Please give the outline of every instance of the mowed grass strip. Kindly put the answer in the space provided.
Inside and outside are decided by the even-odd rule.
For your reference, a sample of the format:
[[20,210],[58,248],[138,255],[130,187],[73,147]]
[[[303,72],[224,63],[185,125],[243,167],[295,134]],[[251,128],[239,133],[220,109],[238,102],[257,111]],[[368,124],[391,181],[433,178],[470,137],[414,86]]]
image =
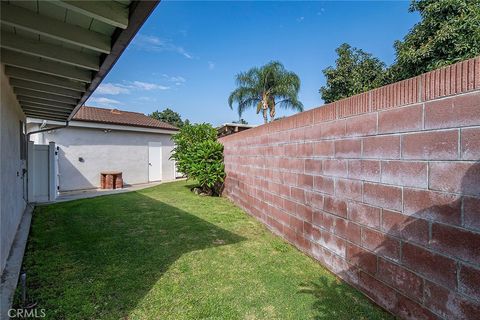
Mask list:
[[47,311],[47,319],[369,319],[385,319],[390,317],[356,290],[337,279],[316,262],[271,233],[261,224],[224,198],[202,197],[189,192],[189,183],[183,181],[164,184],[141,191],[41,206],[35,209],[31,232],[24,261],[24,269],[27,273],[28,299]]

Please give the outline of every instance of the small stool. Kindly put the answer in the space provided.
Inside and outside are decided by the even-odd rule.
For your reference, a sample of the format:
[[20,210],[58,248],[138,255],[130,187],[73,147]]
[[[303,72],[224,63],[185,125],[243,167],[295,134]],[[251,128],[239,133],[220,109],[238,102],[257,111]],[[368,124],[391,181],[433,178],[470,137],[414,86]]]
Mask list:
[[100,188],[103,189],[114,189],[123,188],[123,183],[122,172],[101,172],[100,181]]

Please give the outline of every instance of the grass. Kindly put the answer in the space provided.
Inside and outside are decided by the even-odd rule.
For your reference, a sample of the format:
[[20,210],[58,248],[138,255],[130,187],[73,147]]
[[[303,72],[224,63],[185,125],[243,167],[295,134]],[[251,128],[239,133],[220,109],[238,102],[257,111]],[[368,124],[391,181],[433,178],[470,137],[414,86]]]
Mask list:
[[36,207],[23,267],[27,271],[28,299],[38,303],[37,308],[45,308],[48,319],[383,319],[391,317],[374,305],[358,291],[338,280],[316,262],[269,232],[266,228],[224,198],[201,197],[190,192],[186,182],[176,182],[134,192]]

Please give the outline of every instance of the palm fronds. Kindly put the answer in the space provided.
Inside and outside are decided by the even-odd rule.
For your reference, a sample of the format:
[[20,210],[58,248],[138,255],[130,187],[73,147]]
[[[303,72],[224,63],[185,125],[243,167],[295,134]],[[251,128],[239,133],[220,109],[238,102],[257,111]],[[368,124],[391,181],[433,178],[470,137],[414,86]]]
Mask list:
[[298,94],[300,87],[300,79],[295,73],[287,71],[281,63],[277,61],[273,61],[263,66],[251,68],[250,70],[237,74],[236,79],[237,88],[230,95],[228,99],[229,106],[233,109],[233,105],[237,104],[239,116],[241,116],[245,110],[252,107],[256,108],[257,114],[263,110],[264,121],[267,122],[267,109],[269,112],[271,121],[275,118],[276,107],[298,111],[303,111],[303,105],[298,99]]

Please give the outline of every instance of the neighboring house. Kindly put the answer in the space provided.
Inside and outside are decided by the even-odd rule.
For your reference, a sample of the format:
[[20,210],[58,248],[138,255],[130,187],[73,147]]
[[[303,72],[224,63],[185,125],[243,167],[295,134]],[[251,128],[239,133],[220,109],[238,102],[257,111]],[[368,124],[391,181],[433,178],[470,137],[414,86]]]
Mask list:
[[239,132],[250,129],[257,126],[253,125],[243,124],[231,123],[225,123],[217,128],[218,138],[230,135]]
[[[170,157],[174,144],[170,137],[179,130],[170,124],[156,120],[141,113],[110,109],[83,106],[69,123],[68,127],[39,133],[31,135],[30,140],[37,144],[48,144],[54,141],[58,149],[58,191],[67,191],[98,188],[100,184],[100,171],[122,171],[124,184],[129,185],[149,182],[174,180],[176,175],[174,161]],[[28,119],[27,127],[29,132],[58,125],[54,122],[37,119]]]

